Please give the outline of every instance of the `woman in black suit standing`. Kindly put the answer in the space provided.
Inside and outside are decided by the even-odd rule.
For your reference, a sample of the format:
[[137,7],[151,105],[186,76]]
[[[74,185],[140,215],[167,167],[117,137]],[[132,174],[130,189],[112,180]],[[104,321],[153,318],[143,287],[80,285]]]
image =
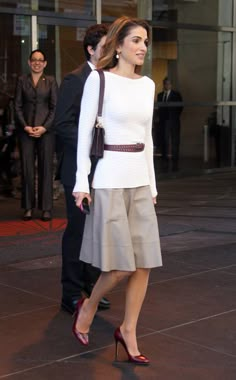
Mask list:
[[56,79],[52,76],[45,76],[44,71],[47,64],[46,56],[43,51],[38,49],[31,52],[28,60],[28,64],[30,68],[30,73],[19,77],[16,88],[15,99],[16,128],[18,133],[18,137],[20,150],[22,178],[22,198],[21,205],[25,210],[23,216],[23,220],[27,221],[32,219],[32,212],[36,205],[35,180],[36,165],[35,160],[37,156],[37,167],[38,171],[37,182],[37,193],[38,209],[42,211],[41,220],[46,221],[51,220],[52,205],[53,201],[53,166],[54,144],[54,137],[53,124],[58,91]]

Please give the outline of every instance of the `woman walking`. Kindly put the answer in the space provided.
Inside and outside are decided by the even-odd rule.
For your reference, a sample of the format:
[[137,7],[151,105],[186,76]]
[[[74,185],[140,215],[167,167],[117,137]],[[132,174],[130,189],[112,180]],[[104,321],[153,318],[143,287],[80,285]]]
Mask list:
[[103,108],[103,124],[105,131],[105,146],[104,157],[98,161],[93,181],[91,195],[89,190],[88,177],[91,165],[89,156],[92,138],[92,131],[98,108],[99,90],[100,83],[97,71],[91,73],[85,85],[82,101],[79,128],[76,182],[73,195],[77,206],[81,207],[82,200],[86,197],[91,206],[91,213],[87,216],[80,259],[100,268],[102,272],[89,298],[83,299],[78,303],[73,328],[74,335],[84,346],[89,343],[89,330],[101,298],[119,282],[127,276],[125,307],[123,323],[114,332],[115,345],[121,344],[126,351],[129,361],[145,365],[149,364],[149,359],[140,353],[137,342],[136,328],[139,315],[147,289],[150,269],[162,265],[158,226],[154,206],[157,194],[153,161],[152,122],[154,95],[154,82],[147,77],[139,74],[147,51],[149,32],[148,24],[144,20],[121,17],[114,22],[109,29],[102,57],[98,63],[98,69],[104,70],[105,78],[105,90]]

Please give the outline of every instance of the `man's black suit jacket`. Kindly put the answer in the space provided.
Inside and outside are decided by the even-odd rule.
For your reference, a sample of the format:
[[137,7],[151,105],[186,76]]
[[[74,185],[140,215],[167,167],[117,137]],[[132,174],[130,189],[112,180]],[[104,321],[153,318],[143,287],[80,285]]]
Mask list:
[[[160,105],[158,106],[158,110],[159,122],[161,123],[165,122],[167,120],[177,121],[178,123],[183,108],[182,106],[170,107],[171,106],[167,107],[168,106],[163,107]],[[182,102],[182,97],[180,93],[176,91],[172,90],[171,90],[166,103],[173,102]],[[162,92],[158,94],[157,99],[158,103],[159,103],[163,102],[164,92]]]
[[60,179],[61,183],[66,186],[74,186],[75,182],[76,166],[77,143],[78,133],[78,124],[80,112],[81,102],[85,82],[92,70],[88,63],[85,62],[72,72],[65,76],[60,87],[56,111],[55,122],[57,142],[56,146],[57,152],[58,164],[57,179]]

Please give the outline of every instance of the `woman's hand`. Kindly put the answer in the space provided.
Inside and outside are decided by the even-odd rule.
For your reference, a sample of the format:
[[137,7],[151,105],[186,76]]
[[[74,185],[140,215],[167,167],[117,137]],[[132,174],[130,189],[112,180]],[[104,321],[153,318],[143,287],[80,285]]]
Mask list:
[[35,126],[37,127],[33,127],[33,137],[38,138],[40,137],[47,131],[45,127],[41,126]]
[[154,205],[158,204],[157,203],[157,197],[153,197],[153,199],[152,197]]
[[27,134],[31,136],[34,132],[33,131],[33,127],[30,126],[26,126],[25,125],[24,130]]
[[80,208],[81,208],[81,204],[84,198],[87,198],[88,200],[89,206],[92,200],[91,197],[89,193],[81,192],[73,192],[72,194],[75,199],[76,206]]
[[25,125],[24,130],[29,136],[36,138],[39,138],[47,131],[45,127],[41,126],[32,127],[30,126],[26,126]]

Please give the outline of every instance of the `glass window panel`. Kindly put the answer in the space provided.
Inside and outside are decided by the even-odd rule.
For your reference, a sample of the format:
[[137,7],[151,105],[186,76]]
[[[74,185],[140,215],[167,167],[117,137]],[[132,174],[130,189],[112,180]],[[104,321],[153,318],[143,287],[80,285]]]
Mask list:
[[234,9],[233,1],[235,0],[228,0],[227,3],[227,7],[226,5],[226,1],[224,0],[219,0],[219,25],[222,26],[233,26],[233,7]]
[[124,15],[131,17],[137,17],[137,1],[135,0],[129,0],[131,1],[123,0],[118,1],[108,0],[102,0],[102,16],[117,17],[115,18],[120,17]]
[[[153,28],[153,40],[152,44],[153,68],[157,88],[161,88],[163,77],[167,75],[171,76],[177,86],[181,86],[183,93],[187,95],[190,102],[207,102],[226,101],[231,100],[232,58],[233,45],[232,38],[232,33],[227,32],[214,32],[195,30],[180,29],[176,30],[170,30],[157,28]],[[157,72],[160,66],[162,74]],[[201,90],[204,83],[204,91]]]
[[40,10],[61,12],[70,14],[71,13],[77,13],[81,15],[86,15],[93,16],[95,13],[95,2],[92,0],[38,0],[38,9]]
[[30,16],[20,15],[0,14],[0,86],[0,109],[3,109],[10,96],[14,96],[15,87],[17,78],[19,75],[28,71],[28,66],[27,62],[31,49],[31,20]]
[[81,15],[87,15],[91,16],[95,15],[95,1],[91,0],[10,0],[6,1],[2,0],[4,1],[0,1],[0,7],[5,7],[27,9],[46,11],[58,12],[67,13],[77,13]]
[[[230,142],[231,130],[233,126],[232,115],[232,106],[214,106],[218,102],[232,100],[232,54],[233,48],[232,33],[181,29],[169,31],[164,29],[153,28],[153,38],[152,49],[153,63],[152,76],[156,84],[156,93],[162,92],[162,81],[167,76],[171,78],[174,88],[181,92],[184,102],[184,110],[181,116],[181,138],[180,151],[182,157],[190,157],[203,160],[204,150],[204,127],[214,115],[216,125],[220,127],[217,136],[213,134],[208,136],[208,143],[211,147],[208,165],[216,165],[216,149],[222,150],[221,165],[229,164],[229,158],[226,153],[231,151]],[[217,143],[221,147],[215,147],[217,137]],[[220,136],[222,142],[218,142]]]
[[[231,99],[232,93],[232,49],[232,34],[225,32],[219,32],[218,35],[217,58],[217,101],[229,101],[233,99]],[[230,125],[230,106],[223,106],[218,112],[218,123],[226,126]]]
[[55,75],[59,84],[65,75],[66,74],[74,69],[85,60],[85,57],[82,44],[85,31],[85,28],[65,26],[57,26],[40,24],[38,29],[39,33],[39,48],[43,50],[47,57],[48,63],[46,71],[48,74]]
[[27,9],[31,8],[31,0],[10,0],[6,1],[2,0],[4,1],[0,1],[0,7],[18,8],[23,8]]
[[47,66],[45,69],[45,73],[49,75],[55,75],[56,60],[55,51],[55,26],[51,25],[38,25],[38,46],[45,54],[47,58]]
[[212,0],[153,0],[153,21],[169,21],[188,24],[208,25],[213,26],[233,26],[233,20],[232,16],[233,12],[233,0],[218,0],[220,1]]

